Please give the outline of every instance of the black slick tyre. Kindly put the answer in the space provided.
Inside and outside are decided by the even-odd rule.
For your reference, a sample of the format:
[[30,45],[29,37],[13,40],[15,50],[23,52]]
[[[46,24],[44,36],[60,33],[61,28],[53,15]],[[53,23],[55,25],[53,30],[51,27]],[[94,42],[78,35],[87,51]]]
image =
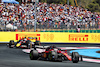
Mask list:
[[10,40],[9,43],[9,48],[13,48],[12,45],[14,45],[14,40]]
[[58,56],[57,52],[53,51],[51,51],[50,53],[49,51],[48,59],[51,61],[57,61],[58,60]]
[[39,54],[37,50],[32,50],[31,49],[30,53],[29,57],[30,55],[30,60],[37,60],[39,58]]
[[77,52],[72,52],[72,62],[74,63],[78,63],[79,61],[79,53]]
[[30,46],[30,41],[28,41],[30,40],[26,41],[26,45],[29,50]]
[[40,41],[35,41],[34,44],[36,45],[40,45]]

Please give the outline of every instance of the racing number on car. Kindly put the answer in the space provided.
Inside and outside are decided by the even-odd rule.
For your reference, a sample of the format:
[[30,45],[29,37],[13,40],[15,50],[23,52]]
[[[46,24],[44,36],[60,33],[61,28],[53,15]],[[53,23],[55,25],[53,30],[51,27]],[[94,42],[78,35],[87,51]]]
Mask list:
[[43,35],[44,39],[49,40],[53,40],[54,39],[54,35],[52,34],[45,34]]

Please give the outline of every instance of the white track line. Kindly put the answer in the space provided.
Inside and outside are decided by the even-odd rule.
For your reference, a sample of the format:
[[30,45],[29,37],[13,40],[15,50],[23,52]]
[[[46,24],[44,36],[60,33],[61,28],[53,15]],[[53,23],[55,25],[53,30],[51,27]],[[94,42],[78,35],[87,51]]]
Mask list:
[[99,59],[95,59],[83,58],[83,61],[90,62],[100,63],[100,60]]

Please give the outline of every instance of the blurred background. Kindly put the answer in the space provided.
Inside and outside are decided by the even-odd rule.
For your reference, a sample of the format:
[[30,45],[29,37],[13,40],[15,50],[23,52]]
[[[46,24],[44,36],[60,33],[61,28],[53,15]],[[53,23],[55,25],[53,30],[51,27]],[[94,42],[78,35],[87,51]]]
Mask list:
[[100,31],[100,0],[0,0],[0,31],[6,31],[13,32],[11,31],[22,32],[72,32],[89,33],[99,33]]

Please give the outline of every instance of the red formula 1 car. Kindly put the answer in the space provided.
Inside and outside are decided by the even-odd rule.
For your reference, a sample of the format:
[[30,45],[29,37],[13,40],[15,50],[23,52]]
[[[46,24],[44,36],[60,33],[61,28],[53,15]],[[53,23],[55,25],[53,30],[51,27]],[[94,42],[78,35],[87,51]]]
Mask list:
[[67,51],[63,51],[60,49],[54,46],[50,46],[48,47],[45,49],[46,48],[41,48],[44,50],[41,52],[39,52],[38,49],[39,48],[33,49],[30,51],[30,55],[29,55],[31,60],[36,60],[41,58],[43,60],[55,61],[59,61],[68,60],[73,62],[74,63],[78,63],[80,58],[81,62],[82,60],[82,56],[79,55],[78,52],[74,52],[70,55],[68,55]]

